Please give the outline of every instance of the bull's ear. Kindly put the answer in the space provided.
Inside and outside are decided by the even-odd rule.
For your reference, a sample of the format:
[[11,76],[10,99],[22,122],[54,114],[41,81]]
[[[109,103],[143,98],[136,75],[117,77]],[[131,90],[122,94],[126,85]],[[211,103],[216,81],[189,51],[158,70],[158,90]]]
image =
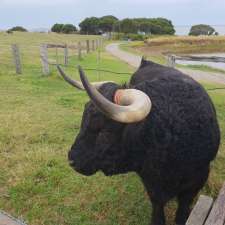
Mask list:
[[148,63],[147,59],[146,61],[146,56],[142,56],[140,67],[141,68],[145,67]]

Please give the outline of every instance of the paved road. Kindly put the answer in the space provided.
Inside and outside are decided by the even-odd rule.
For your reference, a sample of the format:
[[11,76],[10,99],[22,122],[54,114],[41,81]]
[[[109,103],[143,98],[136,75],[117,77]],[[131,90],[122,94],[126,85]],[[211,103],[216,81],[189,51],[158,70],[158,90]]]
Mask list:
[[[119,43],[113,43],[106,46],[106,51],[113,55],[114,56],[122,60],[132,66],[136,68],[140,65],[141,60],[141,56],[138,56],[120,49],[119,47]],[[216,73],[212,72],[205,72],[197,70],[185,69],[178,69],[181,71],[186,74],[190,76],[194,79],[198,81],[203,81],[212,82],[216,83],[225,84],[225,75],[223,74]]]
[[106,46],[106,51],[107,51],[111,54],[132,66],[136,68],[140,65],[141,60],[141,56],[138,56],[128,52],[124,51],[119,48],[119,43],[113,43]]

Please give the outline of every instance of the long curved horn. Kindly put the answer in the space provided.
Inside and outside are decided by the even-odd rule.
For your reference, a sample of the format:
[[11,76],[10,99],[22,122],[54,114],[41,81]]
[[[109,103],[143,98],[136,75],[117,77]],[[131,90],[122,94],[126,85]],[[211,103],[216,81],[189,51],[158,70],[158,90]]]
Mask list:
[[57,67],[57,68],[61,76],[63,77],[65,81],[72,85],[72,86],[81,90],[84,90],[84,88],[81,82],[74,80],[73,80],[65,74],[65,73],[58,64]]
[[115,93],[114,99],[117,104],[111,102],[98,92],[96,88],[90,84],[85,75],[81,67],[79,66],[80,77],[84,87],[93,103],[98,107],[98,109],[108,117],[116,121],[124,123],[129,123],[138,122],[144,119],[149,113],[151,109],[151,101],[149,97],[143,92],[137,89],[133,89],[117,90],[116,95]]
[[[72,79],[68,76],[66,74],[58,64],[57,67],[57,68],[60,74],[66,82],[67,82],[74,87],[80,90],[85,90],[84,86],[83,85],[80,81],[77,81]],[[103,81],[99,82],[92,82],[92,85],[95,86],[96,89],[98,89],[104,84],[110,82],[114,82],[112,81]]]

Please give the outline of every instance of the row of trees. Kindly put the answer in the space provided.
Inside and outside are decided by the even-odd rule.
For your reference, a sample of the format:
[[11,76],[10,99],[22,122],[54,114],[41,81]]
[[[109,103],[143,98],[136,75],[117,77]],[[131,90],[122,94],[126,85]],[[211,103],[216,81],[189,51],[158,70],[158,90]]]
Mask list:
[[164,18],[138,18],[132,19],[128,18],[121,20],[113,16],[106,16],[99,18],[95,17],[91,17],[84,19],[79,25],[81,34],[96,34],[108,32],[108,33],[115,32],[125,33],[126,34],[131,33],[135,34],[139,32],[141,32],[147,34],[174,34],[175,32],[173,25],[171,21]]
[[[104,16],[99,18],[97,17],[89,17],[84,19],[79,25],[81,34],[91,34],[95,35],[105,33],[118,32],[128,34],[128,33],[135,34],[139,33],[139,32],[147,34],[174,34],[175,32],[173,25],[171,21],[163,18],[152,18],[154,19],[146,18],[138,18],[132,19],[128,18],[121,20],[111,15],[107,15],[109,16]],[[77,28],[71,24],[54,24],[51,30],[52,32],[63,33],[72,33],[77,32]]]
[[[166,34],[173,35],[175,32],[173,25],[171,21],[164,18],[140,18],[130,19],[128,18],[121,20],[111,15],[107,16],[101,17],[100,18],[94,17],[90,17],[83,20],[79,25],[81,34],[91,34],[95,35],[104,33],[108,33],[115,32],[133,36],[138,34],[139,36],[142,34]],[[202,24],[192,26],[189,35],[195,35],[193,36],[204,35],[218,35],[214,28],[208,25]],[[51,30],[52,32],[69,34],[70,33],[77,33],[77,28],[72,24],[61,24],[57,23],[52,26]],[[7,31],[9,33],[16,31],[26,32],[27,30],[21,26],[17,26],[12,28]]]

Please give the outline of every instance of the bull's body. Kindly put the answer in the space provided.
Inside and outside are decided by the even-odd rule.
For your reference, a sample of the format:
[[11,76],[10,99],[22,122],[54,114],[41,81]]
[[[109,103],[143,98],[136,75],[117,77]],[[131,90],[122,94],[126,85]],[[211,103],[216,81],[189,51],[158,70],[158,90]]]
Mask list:
[[[152,108],[150,113],[143,121],[129,124],[125,124],[113,121],[105,117],[91,102],[86,106],[80,132],[69,154],[69,158],[72,162],[72,166],[78,171],[86,175],[90,175],[101,169],[106,175],[110,175],[135,171],[141,178],[148,192],[153,205],[152,224],[157,225],[165,224],[163,209],[165,205],[171,198],[176,197],[178,198],[179,205],[176,216],[176,222],[183,225],[189,213],[189,207],[193,199],[204,184],[208,177],[210,161],[212,161],[217,153],[220,139],[220,135],[214,107],[209,97],[201,85],[186,75],[174,69],[166,67],[147,61],[142,61],[142,64],[138,70],[132,77],[130,83],[130,87],[143,91],[150,97],[152,104]],[[107,98],[112,101],[116,90],[122,87],[115,84],[109,83],[101,87],[100,92]]]

